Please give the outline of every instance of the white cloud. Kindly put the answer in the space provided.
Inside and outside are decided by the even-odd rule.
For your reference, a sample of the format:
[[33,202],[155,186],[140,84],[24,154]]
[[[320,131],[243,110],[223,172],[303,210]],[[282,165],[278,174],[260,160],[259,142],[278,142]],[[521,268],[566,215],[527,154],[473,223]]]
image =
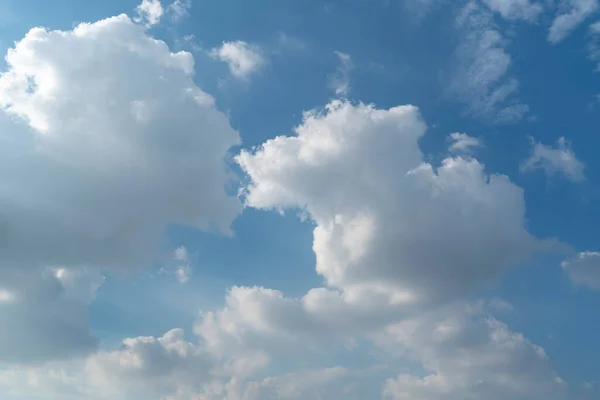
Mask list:
[[48,31],[35,27],[7,53],[8,70],[0,76],[0,119],[2,147],[0,151],[0,217],[3,221],[3,239],[0,263],[1,268],[45,265],[91,265],[104,268],[138,268],[146,265],[157,255],[151,251],[159,241],[167,224],[175,223],[228,232],[229,225],[240,209],[237,199],[226,196],[225,187],[230,181],[224,160],[229,148],[238,143],[238,135],[230,126],[226,116],[215,109],[213,99],[193,83],[194,61],[189,52],[171,53],[165,43],[147,36],[143,28],[124,15],[89,24],[81,24],[72,31]]
[[578,160],[569,143],[564,137],[558,139],[556,147],[547,146],[541,143],[537,143],[532,139],[533,148],[531,156],[521,164],[521,171],[531,171],[540,169],[544,171],[549,177],[558,174],[562,175],[567,179],[571,181],[576,182],[585,180],[584,169],[584,164]]
[[315,223],[313,248],[317,259],[317,271],[329,285],[356,296],[387,295],[395,302],[403,301],[414,304],[433,303],[463,295],[479,285],[489,283],[536,248],[537,242],[524,228],[524,204],[522,190],[500,175],[486,176],[483,165],[473,159],[447,158],[438,169],[424,162],[418,143],[426,128],[416,107],[405,106],[382,110],[360,104],[335,101],[323,112],[318,111],[307,113],[295,136],[279,137],[268,141],[254,153],[242,152],[237,160],[251,180],[246,193],[246,205],[262,209],[304,209]]
[[[350,385],[365,373],[338,364],[335,350],[372,360],[374,356],[360,344],[383,346],[385,359],[397,358],[416,363],[434,377],[423,380],[450,383],[423,391],[417,374],[401,387],[417,399],[436,399],[441,389],[451,399],[529,396],[527,400],[547,398],[545,388],[561,389],[542,351],[495,320],[486,320],[481,312],[470,313],[443,305],[469,295],[530,254],[540,243],[525,231],[523,193],[503,175],[488,176],[476,159],[447,158],[438,169],[426,163],[417,143],[427,128],[415,106],[402,106],[385,110],[336,100],[322,110],[307,113],[295,136],[274,138],[252,153],[242,152],[237,160],[252,180],[247,193],[247,205],[258,208],[303,209],[315,224],[314,241],[318,273],[325,277],[326,287],[312,289],[300,298],[291,298],[278,291],[264,288],[232,287],[223,308],[203,314],[194,329],[199,340],[187,341],[183,331],[175,329],[160,337],[139,337],[125,340],[121,349],[90,355],[81,367],[56,367],[53,380],[48,370],[14,369],[0,372],[0,393],[17,391],[64,399],[65,385],[82,398],[197,400],[292,398],[362,399],[382,396],[384,377],[374,383],[375,390],[364,395]],[[389,394],[398,393],[397,378],[387,384]],[[173,257],[188,260],[188,250],[178,249]],[[385,368],[379,375],[398,376],[397,368]],[[33,375],[39,378],[37,387],[24,377]]]
[[557,43],[561,41],[590,16],[598,10],[598,0],[562,0],[560,4],[560,10],[555,17],[549,29],[548,36],[548,40],[552,43]]
[[350,84],[350,73],[354,68],[354,64],[350,55],[339,51],[334,52],[338,59],[338,65],[336,73],[329,77],[329,84],[335,95],[342,98],[347,97],[351,89]]
[[480,139],[467,135],[469,134],[456,132],[449,135],[453,142],[449,148],[450,152],[455,153],[462,154],[470,154],[475,148],[482,147],[483,145]]
[[189,11],[192,5],[191,0],[176,0],[167,7],[167,14],[169,14],[172,20],[176,22],[181,20],[185,18],[189,15]]
[[212,57],[228,64],[230,72],[234,77],[241,79],[247,79],[252,75],[257,73],[265,66],[266,62],[259,47],[247,43],[243,41],[235,41],[231,42],[223,42],[221,47],[212,49],[210,53]]
[[159,337],[140,337],[124,339],[120,350],[99,352],[82,361],[73,361],[70,367],[52,365],[0,371],[0,393],[51,399],[80,398],[92,399],[135,400],[149,399],[182,400],[196,399],[201,400],[242,399],[248,400],[277,399],[295,399],[324,394],[330,384],[348,374],[348,369],[339,367],[308,369],[299,369],[294,372],[255,379],[251,376],[264,368],[270,359],[261,352],[248,353],[246,357],[223,359],[211,351],[210,347],[186,341],[182,329],[174,329]]
[[99,390],[104,398],[159,398],[162,393],[175,393],[179,390],[192,390],[211,380],[210,372],[216,360],[200,346],[184,340],[184,332],[180,329],[173,329],[159,338],[151,337],[141,337],[125,339],[121,350],[110,352],[101,352],[89,358],[86,362],[85,371],[90,380],[90,385]]
[[[7,70],[0,75],[0,232],[0,280],[6,299],[0,308],[0,324],[13,327],[0,333],[0,359],[14,362],[70,356],[88,351],[97,345],[87,326],[87,310],[93,289],[80,294],[81,288],[98,286],[95,279],[82,277],[71,283],[46,271],[61,265],[64,271],[78,271],[80,266],[115,270],[143,268],[157,257],[156,250],[167,225],[173,223],[229,233],[229,225],[241,209],[238,200],[226,194],[225,187],[232,180],[224,162],[228,149],[239,141],[226,116],[215,109],[214,100],[193,83],[194,61],[189,52],[171,53],[165,43],[146,35],[145,28],[122,15],[89,24],[81,24],[70,31],[51,31],[35,27],[7,53]],[[189,270],[183,267],[177,276],[186,280]]]
[[521,120],[529,111],[529,107],[519,101],[517,95],[520,82],[510,76],[509,72],[512,60],[506,49],[508,43],[494,24],[490,12],[471,0],[460,12],[457,21],[458,26],[462,31],[464,36],[456,52],[455,71],[450,83],[451,90],[458,100],[466,104],[465,113],[499,123],[509,123]]
[[535,21],[543,10],[543,6],[539,2],[528,0],[483,0],[484,3],[491,9],[497,12],[507,19],[512,20],[518,20],[520,19],[528,21]]
[[461,306],[421,316],[389,326],[380,340],[390,345],[396,342],[413,358],[422,362],[426,373],[421,375],[403,374],[387,381],[384,393],[386,398],[412,400],[452,400],[475,399],[497,400],[566,399],[566,386],[553,370],[543,349],[531,343],[520,334],[510,331],[506,325],[493,318],[485,316]]
[[135,20],[138,22],[142,23],[149,27],[158,24],[164,12],[164,10],[160,1],[161,0],[143,0],[136,8],[137,16]]
[[575,284],[595,289],[600,289],[600,252],[584,251],[586,252],[581,252],[575,256],[562,262],[561,266]]

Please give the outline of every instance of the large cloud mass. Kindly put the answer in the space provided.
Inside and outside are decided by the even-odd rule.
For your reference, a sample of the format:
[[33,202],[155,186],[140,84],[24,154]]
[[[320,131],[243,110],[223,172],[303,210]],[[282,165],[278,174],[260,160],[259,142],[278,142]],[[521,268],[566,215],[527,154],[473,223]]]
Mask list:
[[[486,313],[484,307],[464,300],[477,289],[494,283],[499,276],[534,253],[543,244],[525,230],[523,191],[505,176],[485,173],[484,166],[464,151],[435,165],[427,162],[418,144],[427,127],[415,106],[384,108],[333,100],[324,110],[307,112],[293,135],[276,137],[257,148],[242,152],[236,159],[250,179],[243,191],[247,207],[301,211],[315,226],[313,235],[316,269],[326,284],[296,299],[263,287],[231,287],[223,308],[203,314],[194,326],[195,339],[190,339],[178,328],[159,336],[139,336],[123,340],[120,349],[107,349],[65,362],[0,369],[1,395],[57,399],[260,400],[290,398],[364,399],[385,396],[395,399],[544,399],[563,396],[564,383],[555,374],[543,350]],[[194,64],[189,53],[172,53],[165,44],[148,36],[144,28],[123,15],[63,31],[31,30],[7,55],[8,70],[0,77],[0,225],[0,319],[0,341],[0,361],[27,361],[79,355],[97,346],[87,324],[86,310],[103,278],[94,267],[119,268],[144,265],[154,257],[152,252],[168,222],[226,231],[239,209],[238,201],[226,195],[227,172],[223,158],[239,138],[211,98],[193,83]],[[502,64],[468,93],[476,103],[510,117],[521,117],[526,107],[505,100],[516,90],[512,82],[502,83],[510,61],[502,51],[502,38],[485,26],[468,27]],[[373,375],[375,384],[362,385],[361,377]],[[486,50],[473,56],[475,67]]]
[[383,110],[360,104],[333,101],[323,113],[308,113],[294,136],[271,139],[254,152],[242,152],[237,160],[251,179],[246,195],[248,206],[269,209],[303,209],[316,224],[313,247],[317,258],[317,272],[326,278],[328,284],[359,296],[363,294],[386,293],[392,303],[433,303],[462,296],[480,285],[490,283],[500,274],[528,255],[537,245],[537,241],[524,228],[524,204],[522,190],[501,175],[486,175],[482,164],[471,158],[446,158],[439,167],[425,163],[417,142],[426,129],[416,107],[404,106]]
[[[0,360],[15,362],[79,354],[95,347],[96,343],[88,328],[87,307],[102,279],[97,272],[77,272],[79,267],[95,267],[117,269],[143,267],[156,257],[163,231],[170,222],[228,233],[230,223],[240,209],[237,199],[225,195],[229,179],[224,160],[229,147],[238,143],[238,135],[230,126],[227,117],[215,109],[213,99],[193,83],[194,61],[189,52],[172,53],[165,43],[148,36],[143,27],[122,15],[89,24],[80,24],[71,31],[50,31],[40,28],[33,29],[6,54],[7,70],[0,75],[0,315]],[[81,279],[66,281],[73,274],[80,274]]]
[[179,223],[225,231],[238,210],[237,202],[224,194],[228,179],[223,159],[228,149],[239,141],[237,134],[230,126],[227,117],[215,109],[212,98],[193,84],[194,62],[189,52],[171,53],[166,44],[147,36],[142,26],[123,15],[90,24],[81,24],[71,31],[50,31],[35,27],[7,53],[8,70],[0,76],[0,105],[12,120],[3,117],[0,122],[2,144],[0,152],[0,265],[96,265],[102,267],[142,267],[154,254],[148,249],[155,247],[167,223]]

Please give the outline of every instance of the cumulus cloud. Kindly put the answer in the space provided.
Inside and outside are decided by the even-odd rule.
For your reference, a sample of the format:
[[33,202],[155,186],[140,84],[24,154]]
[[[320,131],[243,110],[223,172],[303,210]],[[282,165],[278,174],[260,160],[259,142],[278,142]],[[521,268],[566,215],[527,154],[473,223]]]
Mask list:
[[0,179],[5,183],[0,190],[0,234],[2,238],[0,260],[2,267],[48,265],[91,265],[104,268],[134,268],[146,265],[156,255],[148,249],[158,243],[167,224],[176,223],[225,232],[240,208],[236,199],[226,196],[225,187],[230,181],[224,160],[229,148],[238,142],[238,134],[230,127],[227,117],[215,109],[213,99],[193,83],[194,61],[189,52],[171,53],[165,43],[147,36],[142,27],[123,15],[90,24],[81,24],[71,31],[49,31],[35,27],[7,53],[8,70],[0,76],[0,105],[3,110],[0,120],[3,145],[0,151]]
[[354,68],[354,64],[350,55],[339,51],[334,52],[338,59],[338,65],[336,73],[329,77],[329,85],[334,92],[336,96],[345,97],[349,94],[351,88],[350,85],[350,73]]
[[575,256],[562,262],[561,266],[573,282],[578,285],[594,289],[600,289],[600,252],[584,251],[586,252],[581,252]]
[[294,372],[254,379],[252,375],[265,367],[268,359],[263,353],[255,353],[246,358],[223,360],[206,345],[185,341],[183,329],[174,329],[159,337],[143,336],[125,339],[120,350],[99,352],[82,361],[74,361],[71,368],[57,365],[0,371],[0,393],[27,396],[33,395],[51,399],[77,398],[127,400],[158,399],[179,400],[200,399],[204,400],[239,399],[251,400],[274,399],[296,399],[311,396],[327,395],[332,383],[348,375],[347,368],[336,367],[298,370]]
[[363,295],[385,293],[395,302],[418,303],[434,303],[463,295],[479,285],[493,282],[496,277],[532,252],[539,243],[524,228],[524,204],[522,190],[501,175],[488,176],[480,163],[473,159],[447,158],[438,169],[424,162],[417,142],[427,129],[416,107],[404,106],[381,110],[366,105],[335,101],[328,105],[324,112],[314,111],[306,114],[303,122],[290,137],[281,136],[267,142],[253,153],[244,150],[236,159],[251,179],[246,191],[246,205],[262,209],[300,209],[305,211],[315,223],[313,247],[317,261],[316,270],[330,286]]
[[230,72],[234,77],[241,79],[247,79],[252,75],[258,73],[266,64],[266,60],[262,54],[261,49],[257,46],[249,44],[243,41],[224,42],[220,47],[212,49],[210,53],[212,57],[228,64]]
[[570,181],[577,182],[585,180],[584,169],[584,164],[578,160],[569,143],[564,137],[558,139],[556,147],[546,145],[532,141],[533,148],[531,156],[521,164],[521,170],[526,172],[536,170],[543,170],[548,176],[561,175]]
[[504,18],[511,20],[518,20],[535,21],[543,10],[543,6],[539,2],[528,0],[483,0],[484,3],[491,9],[499,13]]
[[[541,350],[494,319],[444,306],[461,300],[531,255],[542,243],[525,230],[523,192],[505,176],[487,174],[483,165],[471,157],[448,157],[438,167],[425,162],[418,143],[427,128],[416,107],[402,106],[385,109],[337,100],[322,109],[308,112],[294,134],[271,139],[255,150],[242,152],[236,159],[251,181],[243,192],[247,207],[301,211],[314,223],[313,240],[317,271],[324,279],[325,287],[315,288],[296,299],[276,290],[257,287],[233,287],[227,292],[225,307],[203,314],[193,328],[197,337],[190,340],[182,329],[174,329],[161,336],[142,336],[125,339],[120,348],[61,363],[0,369],[0,394],[50,398],[199,400],[293,398],[361,399],[410,392],[414,398],[434,399],[442,392],[452,399],[530,396],[528,400],[547,397],[562,388]],[[8,71],[0,77],[1,133],[0,160],[0,323],[20,329],[0,335],[0,353],[8,361],[82,354],[96,345],[85,322],[86,310],[102,280],[94,267],[116,269],[147,264],[154,246],[168,222],[208,229],[215,226],[225,232],[240,208],[224,191],[229,178],[222,159],[239,138],[210,97],[192,83],[193,61],[189,53],[172,53],[164,43],[148,37],[143,27],[124,15],[63,31],[33,30],[7,54]],[[355,372],[326,357],[315,363],[315,355],[361,346],[361,340],[387,348],[399,347],[398,357],[408,354],[430,377],[400,375],[363,398],[340,383]],[[233,74],[245,78],[257,69],[239,61],[229,63]],[[50,340],[26,349],[37,336],[15,336],[28,329],[45,333]],[[173,261],[188,264],[189,253],[182,246],[174,251]],[[454,139],[462,150],[474,147],[471,137],[458,135]],[[61,347],[61,340],[72,345],[68,352]]]
[[[399,390],[430,400],[442,392],[450,398],[492,398],[497,394],[532,396],[527,399],[546,398],[547,389],[561,387],[541,350],[500,323],[485,316],[443,306],[461,300],[475,289],[492,282],[501,274],[532,253],[540,243],[525,230],[523,192],[504,176],[486,174],[482,165],[472,158],[450,157],[438,167],[425,163],[418,142],[427,128],[417,109],[411,105],[384,109],[337,100],[323,110],[306,113],[294,136],[278,136],[252,152],[242,151],[237,160],[251,180],[245,192],[246,205],[263,209],[301,209],[315,224],[313,247],[317,258],[316,271],[325,278],[326,287],[312,289],[300,298],[287,297],[280,291],[256,287],[232,287],[228,292],[224,308],[204,313],[193,327],[198,339],[190,342],[179,328],[158,337],[127,338],[119,350],[99,352],[88,357],[80,368],[63,368],[52,381],[47,370],[35,371],[45,387],[73,384],[78,393],[94,393],[86,398],[134,399],[161,398],[172,400],[240,398],[248,400],[299,398],[356,399],[398,395]],[[382,377],[374,391],[362,396],[348,385],[357,372],[336,363],[331,355],[334,349],[348,353],[348,348],[356,349],[363,340],[387,350],[386,356],[403,357],[422,365],[434,378],[398,376],[397,370],[386,369],[386,377],[396,376],[385,385]],[[0,373],[0,389],[25,392],[32,385],[21,377],[34,372],[13,370]],[[421,381],[436,380],[451,382],[423,392]],[[179,248],[173,257],[187,260],[187,252]]]
[[450,152],[462,154],[468,154],[472,152],[475,148],[482,147],[483,145],[480,139],[467,135],[469,134],[456,132],[451,134],[450,133],[450,138],[453,142],[449,148]]
[[[148,36],[143,27],[124,15],[91,23],[83,23],[69,31],[51,31],[35,27],[6,54],[7,70],[0,75],[0,191],[0,280],[3,299],[0,314],[1,325],[13,328],[0,334],[0,359],[15,361],[65,356],[86,351],[97,345],[89,332],[86,310],[98,278],[85,278],[89,272],[72,282],[64,280],[80,269],[91,271],[104,268],[119,272],[147,266],[158,255],[151,249],[156,249],[168,224],[182,224],[229,234],[229,224],[241,209],[239,202],[225,193],[231,177],[224,164],[228,149],[239,141],[226,116],[215,108],[213,99],[193,83],[194,61],[189,52],[172,53],[165,43]],[[58,267],[63,275],[50,273]],[[82,286],[90,289],[82,295]]]
[[562,0],[559,5],[559,11],[555,17],[549,29],[548,36],[548,40],[552,43],[558,43],[568,36],[574,29],[582,23],[590,16],[598,10],[598,0]]
[[160,1],[161,0],[142,0],[142,2],[136,7],[137,17],[135,18],[136,22],[142,23],[149,27],[158,24],[164,12],[164,10]]
[[457,19],[457,24],[463,33],[463,37],[455,55],[455,71],[450,83],[451,92],[465,105],[465,113],[480,118],[499,123],[509,123],[521,120],[529,112],[529,107],[518,100],[519,81],[509,75],[512,59],[506,49],[508,42],[494,24],[491,13],[476,2],[471,1],[462,8]]
[[566,399],[566,386],[553,370],[543,349],[531,343],[520,334],[513,332],[504,324],[491,317],[486,317],[477,311],[464,306],[454,307],[390,325],[380,339],[390,345],[396,343],[412,357],[422,363],[426,372],[422,375],[403,374],[387,381],[384,391],[385,398],[400,400],[441,400],[486,399],[493,400],[516,399],[520,400],[541,399]]

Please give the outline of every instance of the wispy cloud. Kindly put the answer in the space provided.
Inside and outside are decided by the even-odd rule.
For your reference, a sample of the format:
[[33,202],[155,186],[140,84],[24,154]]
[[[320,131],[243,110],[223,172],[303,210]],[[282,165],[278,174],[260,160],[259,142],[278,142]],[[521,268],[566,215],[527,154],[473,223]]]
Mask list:
[[338,66],[336,72],[329,77],[329,84],[331,89],[335,92],[336,96],[345,97],[348,95],[351,89],[350,82],[350,73],[355,67],[351,55],[338,51],[334,52],[338,59]]
[[460,133],[456,132],[449,135],[452,143],[449,149],[451,153],[459,154],[460,153],[464,154],[468,154],[472,153],[475,148],[484,146],[479,138],[473,137],[465,133]]
[[561,41],[567,36],[579,25],[587,19],[587,18],[598,10],[598,0],[562,0],[559,6],[560,10],[555,17],[549,29],[548,36],[548,40],[552,43],[557,43]]
[[465,104],[465,113],[480,118],[489,120],[498,123],[507,123],[519,121],[529,112],[529,107],[520,101],[517,95],[519,87],[519,81],[508,74],[513,60],[506,49],[508,43],[494,23],[491,12],[474,1],[470,1],[461,11],[457,19],[457,27],[463,31],[463,37],[455,55],[455,71],[450,83],[451,92],[455,95],[458,100]]
[[489,8],[498,13],[504,18],[510,20],[518,20],[535,21],[543,10],[543,5],[535,1],[525,0],[482,0]]
[[167,13],[175,23],[189,16],[189,11],[192,5],[191,0],[176,0],[167,7]]
[[537,143],[532,138],[532,144],[533,148],[531,156],[521,164],[521,170],[525,172],[536,170],[542,170],[549,176],[553,176],[557,174],[563,175],[567,179],[571,181],[576,182],[585,180],[584,169],[584,164],[577,158],[568,141],[563,137],[559,138],[555,147]]

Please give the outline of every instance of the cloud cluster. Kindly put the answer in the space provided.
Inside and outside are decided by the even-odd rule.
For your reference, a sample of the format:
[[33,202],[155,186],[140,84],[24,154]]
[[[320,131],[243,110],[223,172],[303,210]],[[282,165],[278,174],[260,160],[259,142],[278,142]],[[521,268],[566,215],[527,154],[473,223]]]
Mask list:
[[566,399],[566,385],[554,372],[543,349],[532,344],[520,334],[510,331],[506,325],[491,317],[483,318],[478,314],[480,310],[463,307],[455,307],[424,315],[389,326],[381,340],[399,344],[410,356],[422,362],[427,373],[420,375],[403,374],[387,381],[384,392],[386,397],[397,400],[486,399],[492,400],[515,399],[521,400],[540,399]]
[[[103,280],[98,268],[120,270],[147,265],[167,223],[177,223],[227,232],[241,205],[224,190],[230,179],[224,160],[229,149],[240,141],[225,115],[216,109],[213,99],[193,83],[194,64],[190,53],[172,53],[165,43],[148,36],[144,25],[158,22],[154,1],[144,0],[138,11],[148,14],[138,23],[123,15],[61,31],[33,28],[7,55],[8,70],[0,76],[0,182],[0,325],[15,329],[0,331],[0,362],[14,364],[72,356],[72,361],[0,368],[0,394],[66,399],[246,400],[327,398],[333,400],[387,397],[406,400],[469,399],[565,399],[566,387],[541,349],[491,316],[486,306],[469,301],[474,291],[494,284],[502,275],[548,245],[526,231],[524,191],[503,175],[489,173],[470,153],[481,141],[464,133],[451,134],[450,155],[438,165],[427,162],[418,142],[428,129],[416,106],[406,105],[385,109],[339,99],[307,113],[290,136],[279,136],[234,157],[248,179],[241,192],[246,208],[298,212],[313,225],[313,248],[322,285],[295,299],[275,289],[234,286],[228,290],[223,307],[200,315],[192,336],[177,328],[158,336],[139,336],[123,340],[121,348],[91,352],[97,345],[87,324],[87,308]],[[505,77],[511,61],[504,48],[504,39],[491,23],[490,13],[471,1],[458,18],[466,39],[457,55],[465,75],[456,75],[458,92],[472,114],[488,118],[493,114],[505,122],[521,118],[528,109],[513,98],[517,82]],[[212,56],[228,63],[233,76],[246,79],[265,64],[260,52],[245,42],[225,42]],[[369,394],[359,394],[351,384],[366,371],[346,366],[334,353],[360,355],[362,367],[383,364],[382,377]],[[525,18],[528,1],[502,6],[496,0],[497,11],[509,18]],[[591,269],[572,259],[562,266],[574,276]],[[180,246],[172,257],[183,266],[189,266],[188,250]],[[351,59],[338,55],[346,67]]]

